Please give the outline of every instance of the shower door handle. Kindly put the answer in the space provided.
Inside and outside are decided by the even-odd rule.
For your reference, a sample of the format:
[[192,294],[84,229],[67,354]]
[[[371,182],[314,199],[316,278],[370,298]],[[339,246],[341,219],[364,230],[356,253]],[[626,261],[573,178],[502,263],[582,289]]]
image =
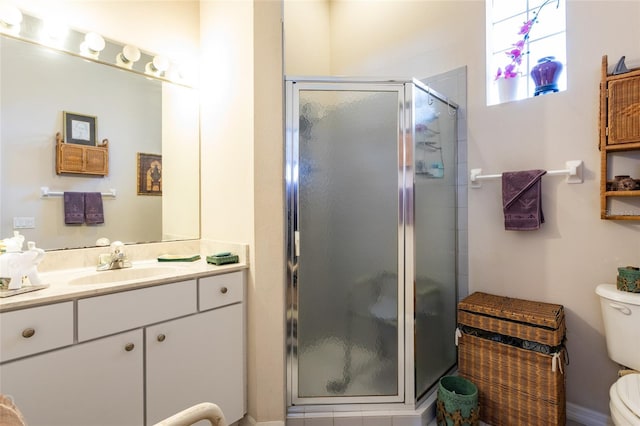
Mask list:
[[296,257],[299,257],[300,255],[300,236],[299,231],[294,231],[294,253]]

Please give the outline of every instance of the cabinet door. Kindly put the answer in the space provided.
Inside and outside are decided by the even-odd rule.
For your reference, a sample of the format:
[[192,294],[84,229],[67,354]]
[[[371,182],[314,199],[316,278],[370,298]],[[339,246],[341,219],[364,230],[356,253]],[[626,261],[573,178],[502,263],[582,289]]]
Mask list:
[[608,84],[608,139],[607,144],[619,144],[636,142],[640,141],[640,77],[629,77],[610,81]]
[[245,363],[243,309],[243,304],[236,304],[149,327],[146,331],[146,369],[147,425],[151,425],[184,409],[201,402],[212,402],[220,406],[229,425],[238,420],[245,414]]
[[57,167],[56,171],[58,174],[63,173],[82,173],[84,169],[84,153],[83,146],[80,145],[63,143],[58,145],[58,150]]
[[84,171],[88,174],[95,174],[104,176],[108,175],[108,151],[103,148],[97,148],[87,147],[85,154],[85,159],[84,163],[85,167]]
[[142,329],[102,339],[0,365],[0,392],[11,396],[29,426],[93,426],[119,426],[143,424],[143,345]]

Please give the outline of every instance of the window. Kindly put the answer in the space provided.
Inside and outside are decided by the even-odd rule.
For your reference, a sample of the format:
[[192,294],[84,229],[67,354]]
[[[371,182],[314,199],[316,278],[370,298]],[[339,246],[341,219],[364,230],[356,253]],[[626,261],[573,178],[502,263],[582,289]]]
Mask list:
[[[513,100],[528,98],[540,94],[552,93],[556,87],[549,84],[537,88],[531,74],[532,68],[545,58],[553,57],[563,65],[557,81],[557,90],[563,91],[567,88],[566,37],[566,0],[487,0],[487,103],[490,105]],[[515,87],[515,94],[510,100],[506,97],[501,86],[505,83],[509,83]],[[518,33],[527,31],[525,26],[528,21],[533,21],[527,36]],[[511,70],[512,51],[515,51],[515,69]],[[507,77],[518,76],[515,78],[505,78],[505,68],[514,72]],[[495,79],[499,68],[502,72],[501,78]],[[518,52],[523,52],[518,61]],[[499,80],[512,80],[508,82]]]

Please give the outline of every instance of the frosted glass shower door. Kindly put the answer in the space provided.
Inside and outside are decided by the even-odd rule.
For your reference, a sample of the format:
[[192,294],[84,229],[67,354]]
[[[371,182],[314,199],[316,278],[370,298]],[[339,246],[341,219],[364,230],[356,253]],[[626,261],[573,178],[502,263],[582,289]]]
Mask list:
[[288,186],[291,235],[291,277],[295,294],[291,342],[292,404],[316,403],[398,402],[402,400],[404,392],[404,371],[398,366],[404,355],[403,343],[402,302],[403,263],[402,202],[401,198],[403,178],[400,119],[403,85],[375,87],[371,84],[335,83],[324,84],[307,82],[289,85],[292,98],[291,143],[288,160]]
[[413,113],[413,207],[412,226],[414,274],[414,299],[415,391],[418,398],[436,385],[440,377],[455,366],[457,358],[455,341],[456,317],[456,247],[457,223],[456,152],[457,130],[456,108],[415,85],[410,87]]

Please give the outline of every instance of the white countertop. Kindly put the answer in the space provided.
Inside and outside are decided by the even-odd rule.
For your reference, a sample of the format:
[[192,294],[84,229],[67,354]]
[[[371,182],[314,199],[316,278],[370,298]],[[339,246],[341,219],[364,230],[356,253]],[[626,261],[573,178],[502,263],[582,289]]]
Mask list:
[[[192,262],[160,262],[154,259],[134,262],[132,268],[110,271],[96,271],[96,267],[89,267],[45,272],[39,274],[41,281],[50,287],[25,293],[0,298],[0,312],[40,305],[117,292],[220,274],[247,269],[248,265],[244,262],[217,266],[207,263],[205,259]],[[121,279],[118,275],[123,275],[125,279]],[[113,276],[116,281],[110,281]]]

